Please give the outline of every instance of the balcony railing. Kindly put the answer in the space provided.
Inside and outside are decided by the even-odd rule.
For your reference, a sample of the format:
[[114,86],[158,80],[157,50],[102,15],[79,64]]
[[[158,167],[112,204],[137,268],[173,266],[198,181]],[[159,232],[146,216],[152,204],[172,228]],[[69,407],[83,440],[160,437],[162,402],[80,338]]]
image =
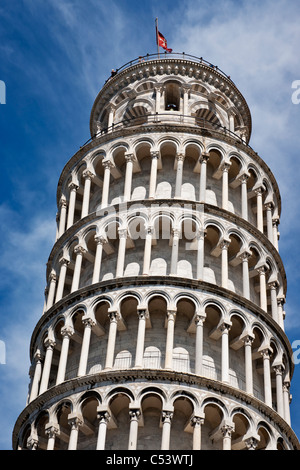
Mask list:
[[109,133],[113,133],[125,128],[129,128],[137,126],[142,126],[150,124],[161,124],[186,125],[193,126],[200,129],[204,132],[218,131],[223,134],[231,137],[253,150],[245,140],[241,136],[230,130],[226,127],[214,122],[212,122],[200,117],[181,114],[175,111],[169,111],[165,113],[153,114],[146,114],[130,118],[126,118],[121,121],[114,123],[108,127],[104,127],[95,134],[80,147],[83,147],[95,139]]
[[[141,56],[126,63],[120,67],[115,70],[115,74],[119,73],[128,68],[134,65],[141,63],[158,60],[175,59],[180,59],[187,60],[196,64],[202,64],[207,66],[216,71],[232,82],[234,84],[232,80],[229,75],[228,75],[217,66],[206,60],[202,57],[198,57],[193,55],[187,54],[185,52],[179,53],[173,52],[171,53],[164,52],[158,53],[148,54]],[[107,81],[111,78],[110,76]]]

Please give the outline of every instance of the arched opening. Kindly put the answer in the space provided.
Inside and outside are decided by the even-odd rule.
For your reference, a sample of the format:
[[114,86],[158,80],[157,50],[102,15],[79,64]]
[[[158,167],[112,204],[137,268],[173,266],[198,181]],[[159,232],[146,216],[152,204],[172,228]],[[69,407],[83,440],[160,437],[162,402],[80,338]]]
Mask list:
[[220,151],[216,149],[211,149],[209,152],[209,158],[207,164],[207,175],[206,194],[205,199],[207,203],[220,207],[222,207],[222,180],[218,171],[222,160],[222,155]]
[[214,380],[221,380],[221,345],[220,336],[217,332],[217,328],[220,322],[222,317],[222,313],[220,309],[217,305],[210,303],[205,307],[206,318],[204,323],[203,336],[203,365],[202,370],[204,376]]
[[221,285],[221,261],[217,261],[216,258],[220,256],[220,252],[217,248],[221,235],[221,233],[218,227],[214,225],[208,225],[206,228],[206,235],[204,241],[204,281],[214,284]]
[[130,400],[128,396],[123,393],[118,393],[111,399],[109,405],[111,418],[108,427],[106,437],[106,450],[128,450],[129,431],[130,425],[129,406]]
[[70,403],[64,402],[59,405],[56,415],[57,415],[57,421],[59,428],[60,433],[56,436],[55,443],[55,450],[68,450],[69,439],[70,433],[70,426],[68,420],[70,413],[71,415],[72,409]]
[[178,82],[174,81],[167,81],[165,84],[165,89],[164,93],[165,99],[165,110],[168,111],[179,111],[180,109],[180,86]]
[[161,447],[161,427],[162,405],[162,399],[158,394],[154,393],[146,393],[143,397],[141,403],[141,409],[143,420],[143,426],[139,427],[138,437],[137,450],[146,450],[150,448],[153,450],[159,450]]
[[160,296],[153,296],[148,303],[148,312],[149,312],[151,328],[148,329],[145,338],[144,364],[144,368],[163,368],[165,360],[166,336],[166,326],[167,304],[165,299]]
[[134,364],[136,348],[136,343],[138,328],[138,319],[137,308],[138,302],[136,298],[132,297],[127,297],[121,302],[120,309],[122,320],[122,331],[118,331],[116,338],[114,368],[117,369],[130,369]]
[[193,450],[193,429],[190,422],[193,412],[193,404],[187,397],[183,396],[176,399],[174,403],[174,410],[171,425],[170,450]]
[[208,403],[204,408],[205,418],[204,423],[202,426],[202,441],[201,450],[222,450],[223,446],[222,441],[222,435],[215,435],[215,431],[219,428],[223,420],[223,412],[219,405],[212,403]]

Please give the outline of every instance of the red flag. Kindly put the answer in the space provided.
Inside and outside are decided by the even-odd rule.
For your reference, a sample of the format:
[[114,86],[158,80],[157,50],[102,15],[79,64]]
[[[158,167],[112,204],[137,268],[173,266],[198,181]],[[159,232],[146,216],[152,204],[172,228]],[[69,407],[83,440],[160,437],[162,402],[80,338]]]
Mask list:
[[168,52],[171,53],[172,51],[172,49],[168,48],[167,45],[167,41],[163,35],[157,30],[157,42],[158,46],[159,46],[163,48]]

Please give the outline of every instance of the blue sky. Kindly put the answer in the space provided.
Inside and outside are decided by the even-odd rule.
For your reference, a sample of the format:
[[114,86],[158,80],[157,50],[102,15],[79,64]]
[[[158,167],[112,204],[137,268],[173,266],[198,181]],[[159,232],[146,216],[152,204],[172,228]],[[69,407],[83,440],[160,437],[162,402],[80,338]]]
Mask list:
[[[59,176],[66,162],[89,137],[89,115],[95,98],[111,70],[141,55],[156,52],[154,21],[158,17],[160,30],[165,36],[174,52],[186,52],[209,60],[230,75],[247,100],[251,110],[253,122],[251,145],[271,168],[278,182],[282,198],[279,250],[286,268],[288,284],[286,311],[286,330],[291,342],[300,341],[299,290],[300,273],[298,267],[300,260],[299,234],[300,228],[299,206],[300,194],[300,106],[292,102],[292,83],[300,78],[299,54],[300,34],[299,22],[300,4],[297,0],[236,1],[232,0],[159,0],[130,1],[124,0],[0,0],[0,79],[6,84],[6,104],[0,104],[0,146],[1,168],[0,201],[0,341],[5,342],[6,352],[5,364],[0,364],[0,450],[10,449],[12,429],[18,414],[24,409],[29,379],[29,345],[32,331],[42,312],[46,262],[55,238],[56,188]],[[300,365],[296,364],[292,386],[292,425],[299,438],[300,434]]]

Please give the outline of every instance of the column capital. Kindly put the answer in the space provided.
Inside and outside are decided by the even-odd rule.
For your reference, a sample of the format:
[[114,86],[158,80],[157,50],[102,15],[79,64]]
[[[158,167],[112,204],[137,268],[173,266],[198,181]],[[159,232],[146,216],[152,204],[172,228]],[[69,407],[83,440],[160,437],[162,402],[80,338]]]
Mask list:
[[107,238],[103,235],[96,235],[95,234],[94,239],[97,244],[105,245],[104,244],[108,243],[108,242]]
[[61,198],[59,202],[60,207],[62,207],[66,208],[67,206],[67,202],[65,198]]
[[38,446],[38,438],[34,438],[33,436],[30,436],[27,441],[26,446],[27,448],[32,450],[36,450]]
[[256,438],[252,436],[244,439],[245,445],[248,451],[249,450],[256,450],[259,440],[260,439],[259,436]]
[[243,173],[242,174],[238,176],[238,180],[242,183],[243,183],[247,182],[248,178],[249,180],[250,174],[245,172]]
[[150,151],[150,155],[152,159],[155,158],[159,159],[157,158],[159,158],[159,151]]
[[235,428],[235,427],[234,423],[223,423],[225,424],[221,425],[220,430],[224,438],[231,438],[232,432],[234,432]]
[[176,309],[167,309],[167,319],[170,320],[175,320],[177,311]]
[[149,318],[149,312],[147,308],[138,308],[137,310],[138,318],[141,319],[145,319]]
[[131,421],[135,420],[138,421],[141,415],[141,413],[140,409],[136,408],[138,409],[132,408],[134,409],[129,409],[129,413],[130,419]]
[[73,327],[69,326],[65,326],[61,328],[61,335],[64,337],[69,337],[69,338],[74,334],[74,330]]
[[240,251],[237,255],[237,256],[240,260],[245,261],[247,260],[248,262],[248,259],[252,256],[252,252],[250,250],[246,249],[242,251]]
[[77,191],[79,187],[75,182],[70,182],[68,185],[68,187],[70,191],[74,190]]
[[107,159],[103,159],[102,162],[102,166],[106,169],[110,169],[114,167],[114,163],[111,160]]
[[181,161],[183,162],[185,158],[185,157],[184,153],[180,152],[176,154],[176,157],[177,161]]
[[226,161],[222,163],[221,166],[221,170],[224,172],[228,172],[232,164],[231,162]]
[[93,179],[95,176],[95,174],[91,171],[87,169],[83,171],[82,175],[84,179],[88,179],[86,178]]
[[45,347],[48,349],[52,349],[56,346],[56,342],[48,337],[47,337],[44,342]]
[[119,239],[120,238],[125,238],[126,240],[128,233],[128,232],[127,228],[118,228]]
[[223,321],[223,322],[220,326],[219,324],[219,329],[223,335],[223,333],[228,333],[230,331],[231,327],[231,322],[229,321]]
[[83,417],[80,415],[75,414],[77,413],[72,413],[68,415],[68,423],[71,427],[71,429],[78,429],[83,423]]
[[277,364],[273,366],[273,369],[275,373],[275,375],[281,375],[281,377],[284,371],[284,365],[282,364]]
[[120,318],[120,313],[116,310],[108,310],[108,316],[110,320],[110,322],[117,322]]
[[70,260],[64,257],[62,257],[59,259],[59,263],[62,267],[62,265],[66,265],[67,266],[70,262]]
[[57,435],[59,435],[60,431],[60,426],[56,423],[52,423],[50,422],[45,425],[45,433],[47,434],[48,438],[53,438]]
[[196,313],[194,319],[196,325],[204,326],[203,325],[206,318],[206,314]]
[[50,283],[51,282],[53,281],[54,283],[57,279],[57,276],[55,272],[51,272],[48,279]]
[[92,318],[87,316],[83,316],[82,320],[82,324],[83,323],[85,327],[87,326],[91,328],[95,326],[96,324],[95,320]]
[[265,359],[269,359],[270,361],[270,356],[272,351],[271,351],[270,347],[265,347],[264,349],[260,351],[260,353],[264,360]]
[[133,153],[125,153],[124,155],[126,162],[134,162],[136,159],[135,154]]
[[254,340],[254,336],[252,334],[248,334],[243,338],[242,339],[242,340],[245,346],[252,346]]
[[88,251],[81,245],[76,245],[74,248],[74,252],[77,253],[84,254]]
[[103,423],[108,424],[111,418],[111,416],[108,410],[107,409],[103,409],[100,407],[98,407],[97,410],[97,418],[98,418],[100,423]]
[[190,421],[191,422],[191,426],[193,427],[200,426],[204,424],[204,415],[202,416],[193,416]]
[[163,410],[162,413],[162,420],[163,424],[165,422],[171,423],[171,421],[173,417],[173,411],[165,410]]
[[207,160],[208,162],[210,156],[208,152],[203,152],[200,157],[199,159],[200,163],[207,163]]

